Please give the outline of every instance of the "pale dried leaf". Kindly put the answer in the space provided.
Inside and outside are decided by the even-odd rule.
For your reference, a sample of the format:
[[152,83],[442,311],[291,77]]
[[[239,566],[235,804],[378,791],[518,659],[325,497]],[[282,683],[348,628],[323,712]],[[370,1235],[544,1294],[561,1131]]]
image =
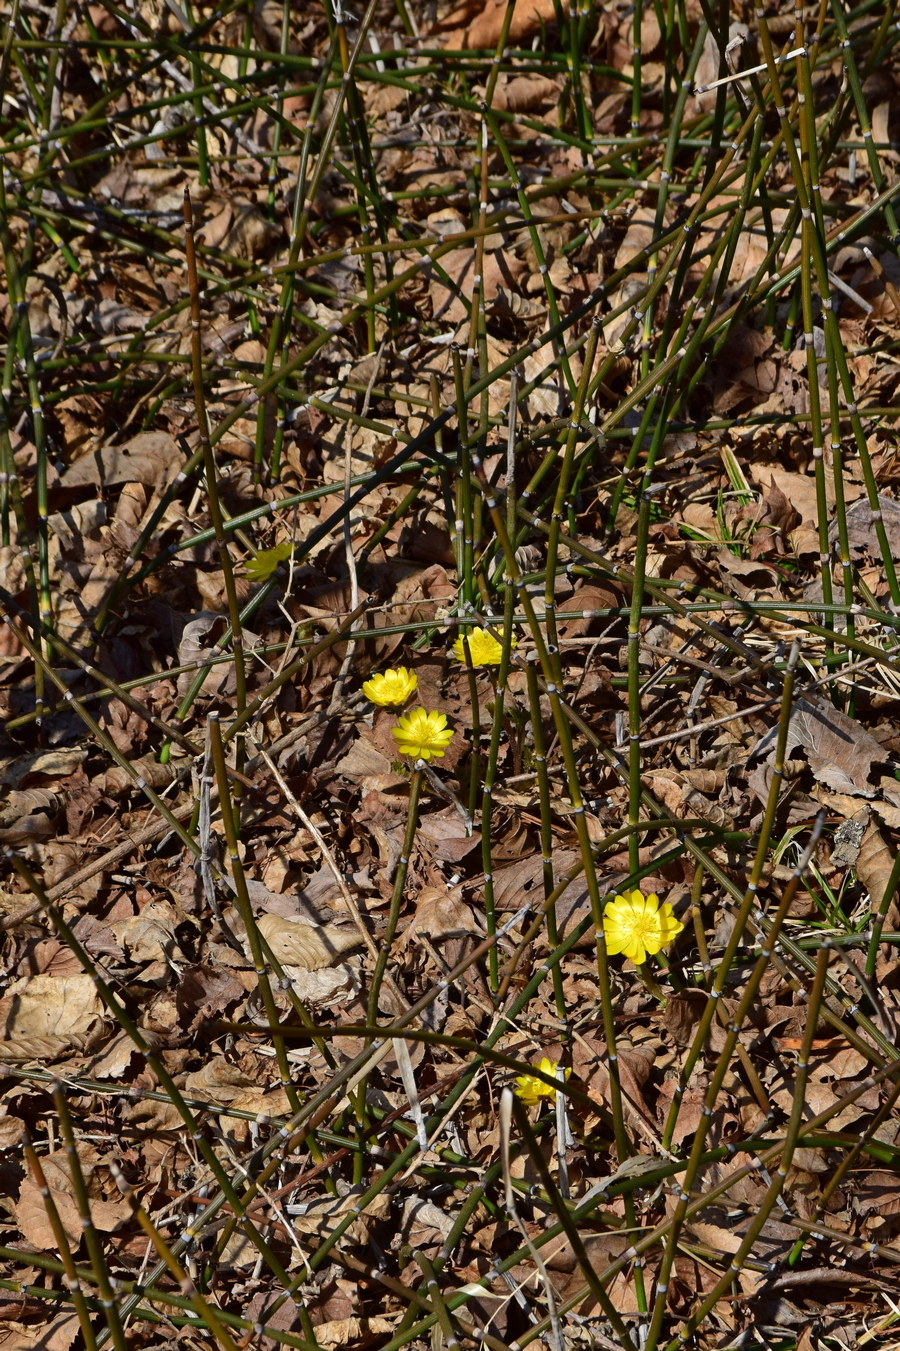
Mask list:
[[[221,654],[215,650],[218,641],[227,630],[228,626],[222,615],[210,610],[204,610],[196,614],[184,627],[178,649],[178,659],[180,666],[201,663],[210,657],[216,657]],[[233,694],[236,684],[233,661],[218,661],[215,665],[211,665],[200,691],[202,695]],[[193,684],[197,670],[190,670],[179,676],[177,687],[179,695],[184,695]],[[244,647],[255,647],[260,639],[249,629],[243,628]],[[224,590],[220,585],[215,599],[224,605]],[[204,574],[207,584],[211,574]],[[218,572],[217,577],[221,580],[222,574]]]
[[418,933],[434,938],[468,935],[479,932],[472,913],[459,895],[437,887],[423,887],[417,899],[415,912],[404,931],[402,943],[408,946]]
[[[620,1043],[618,1064],[620,1084],[626,1109],[633,1118],[638,1113],[645,1121],[652,1122],[652,1115],[644,1098],[643,1087],[648,1079],[654,1064],[654,1051],[648,1043],[636,1049]],[[578,1036],[573,1044],[572,1061],[574,1072],[585,1082],[592,1097],[609,1103],[609,1073],[607,1068],[605,1043],[592,1036]]]
[[900,1213],[900,1198],[897,1188],[895,1175],[886,1170],[872,1169],[866,1177],[857,1181],[854,1188],[855,1195],[854,1204],[860,1214],[867,1215],[874,1212],[881,1216],[893,1216]]
[[442,811],[432,813],[424,817],[420,824],[419,831],[421,839],[429,841],[429,851],[433,857],[445,862],[458,862],[481,844],[481,834],[471,830],[455,809],[449,807]]
[[28,583],[28,576],[25,559],[21,549],[8,544],[2,544],[0,548],[0,583],[6,591],[13,595],[26,591]]
[[361,941],[358,932],[331,925],[312,925],[299,918],[292,920],[273,914],[263,914],[258,921],[258,928],[278,962],[284,965],[314,971],[330,966],[344,953],[360,945]]
[[613,270],[617,272],[649,247],[654,237],[655,219],[654,212],[645,207],[639,210],[631,217],[625,234],[618,248],[613,265]]
[[[560,410],[567,404],[568,392],[564,377],[559,368],[553,369],[554,353],[553,345],[548,343],[540,347],[537,352],[529,353],[522,365],[523,379],[527,383],[536,382],[527,402],[528,412],[531,418],[555,417],[560,415]],[[577,374],[578,361],[572,358],[573,373]]]
[[[876,517],[867,500],[861,498],[848,509],[846,514],[848,541],[851,552],[858,555],[865,554],[877,559],[881,557],[881,548],[876,529]],[[900,553],[900,502],[886,494],[880,494],[878,500],[888,544],[894,557]],[[837,520],[829,526],[829,537],[832,543],[836,543],[838,529]]]
[[[289,1101],[284,1091],[279,1087],[267,1092],[264,1082],[257,1082],[222,1056],[213,1056],[205,1065],[185,1078],[185,1089],[188,1096],[223,1106],[227,1106],[263,1117],[284,1116],[289,1110]],[[220,1128],[234,1139],[241,1140],[247,1137],[251,1123],[238,1119],[220,1118]]]
[[860,724],[825,701],[800,699],[792,712],[787,749],[788,756],[797,746],[804,749],[814,776],[836,790],[874,797],[874,786],[871,781],[874,765],[885,763],[888,758],[883,748]]
[[[149,787],[160,790],[175,782],[177,777],[179,757],[172,757],[168,763],[160,763],[157,756],[152,754],[140,757],[129,757],[131,772],[122,766],[112,765],[102,780],[104,790],[111,794],[130,790],[135,784],[135,775],[139,776]],[[116,742],[127,741],[130,729],[126,727],[111,733]],[[118,748],[127,754],[130,747],[120,744]]]
[[362,984],[358,963],[342,963],[337,966],[312,970],[286,965],[284,969],[298,997],[306,1004],[315,1007],[343,1005],[355,998]]
[[367,1345],[377,1340],[389,1338],[396,1328],[398,1320],[385,1316],[374,1315],[370,1317],[350,1317],[346,1319],[334,1320],[316,1325],[315,1330],[316,1341],[319,1346],[325,1348],[335,1348],[362,1344]]
[[175,938],[176,915],[173,908],[168,902],[157,900],[146,905],[139,914],[111,924],[111,929],[133,963],[143,963],[168,960],[185,961],[185,956]]
[[91,1050],[96,1043],[98,1033],[87,1036],[83,1035],[67,1034],[63,1036],[40,1036],[24,1035],[8,1041],[0,1041],[0,1064],[27,1064],[50,1063],[64,1056],[71,1051]]
[[880,780],[881,799],[873,803],[873,808],[888,828],[896,829],[900,828],[900,784],[893,776],[882,776]]
[[62,1037],[77,1038],[88,1034],[96,1028],[103,1015],[103,1006],[92,978],[84,973],[68,976],[56,977],[44,974],[25,977],[11,984],[0,1002],[0,1035],[11,1041],[29,1037]]
[[26,1126],[24,1120],[16,1116],[10,1115],[5,1108],[0,1111],[0,1150],[13,1150],[19,1147],[26,1135]]
[[495,108],[516,113],[523,112],[538,108],[541,104],[552,104],[558,100],[562,86],[560,81],[536,74],[503,78],[498,82],[493,103]]
[[[24,1296],[13,1296],[9,1301],[9,1307],[0,1308],[0,1322],[3,1328],[2,1345],[4,1351],[68,1351],[80,1331],[78,1315],[71,1311],[59,1313],[48,1321],[37,1324],[31,1322],[25,1323],[16,1320],[16,1313],[22,1310],[22,1316],[32,1314]],[[42,1318],[50,1311],[45,1307],[38,1316]]]
[[139,536],[140,525],[146,508],[148,495],[143,485],[135,483],[125,483],[122,489],[109,530],[109,537],[118,548],[126,551],[131,549]]
[[204,1066],[186,1077],[185,1084],[192,1096],[217,1102],[223,1105],[235,1105],[257,1092],[257,1085],[239,1068],[218,1054],[210,1058]]
[[[487,0],[487,4],[464,1],[441,21],[441,29],[451,29],[447,39],[451,46],[459,44],[467,48],[495,48],[501,32],[507,11],[505,0]],[[553,0],[522,0],[514,9],[507,40],[511,45],[519,45],[548,24],[555,23],[556,15]],[[473,15],[477,16],[461,34],[454,31],[457,24],[462,25]]]
[[[876,794],[875,767],[889,762],[889,756],[880,743],[857,722],[823,699],[811,697],[797,699],[792,710],[785,753],[787,758],[798,748],[805,752],[811,770],[817,781],[838,792],[870,798]],[[766,798],[778,729],[772,728],[758,743],[752,754],[753,759],[764,757],[764,762],[750,776],[750,784],[761,799]]]
[[446,1239],[453,1226],[453,1217],[432,1202],[415,1194],[406,1200],[397,1232],[397,1242],[401,1240],[408,1243],[414,1248],[425,1248],[437,1246]]
[[390,759],[379,750],[366,738],[360,737],[353,744],[348,752],[335,766],[335,771],[348,778],[366,791],[382,792],[400,785],[403,781],[402,777],[392,772]]
[[77,1314],[72,1311],[66,1311],[58,1314],[39,1330],[35,1329],[32,1333],[32,1340],[30,1344],[30,1351],[68,1351],[80,1333],[80,1324]]
[[[71,1162],[66,1150],[59,1150],[42,1158],[41,1162],[47,1186],[55,1202],[66,1233],[73,1244],[80,1241],[84,1227],[75,1198],[71,1174]],[[124,1196],[109,1201],[99,1195],[99,1187],[94,1177],[100,1158],[93,1146],[81,1142],[78,1155],[80,1169],[87,1188],[91,1217],[94,1227],[110,1234],[131,1216],[131,1209]],[[23,1181],[14,1211],[17,1223],[26,1241],[39,1249],[56,1250],[56,1242],[41,1192],[30,1175]]]
[[[293,1214],[293,1227],[298,1234],[325,1239],[346,1216],[357,1211],[359,1198],[364,1189],[360,1186],[349,1190],[342,1196],[322,1196],[297,1208],[301,1213]],[[374,1222],[387,1219],[390,1213],[391,1203],[390,1197],[380,1193],[371,1199],[364,1212],[357,1215],[345,1232],[344,1239],[348,1244],[361,1244],[367,1241],[370,1227]]]
[[810,1074],[811,1080],[821,1082],[836,1081],[842,1085],[862,1074],[868,1068],[870,1063],[864,1054],[852,1045],[846,1045],[830,1053],[827,1058],[813,1067]]
[[[131,1066],[134,1058],[139,1052],[132,1038],[122,1031],[110,1041],[96,1058],[92,1059],[86,1069],[92,1078],[120,1081]],[[158,1039],[145,1029],[143,1035],[145,1040],[154,1042]]]
[[857,878],[869,894],[872,913],[878,914],[892,869],[895,856],[895,846],[891,846],[884,838],[877,822],[871,821],[862,838],[856,863]]
[[55,938],[48,938],[37,942],[28,954],[28,971],[23,974],[44,974],[56,978],[82,973],[82,966],[70,948],[61,943]]
[[115,484],[136,482],[151,485],[163,484],[179,470],[183,457],[176,441],[169,433],[161,431],[140,432],[120,446],[107,446],[93,453],[80,457],[62,476],[61,483],[68,488],[96,485],[110,486]]
[[0,808],[0,843],[15,846],[25,845],[33,840],[46,839],[55,833],[54,819],[60,807],[59,798],[54,794],[42,788],[12,790]]
[[98,553],[97,544],[101,529],[106,525],[107,511],[105,503],[98,498],[74,505],[67,511],[55,513],[48,518],[48,526],[51,532],[50,545],[51,563],[64,567],[71,581],[82,581],[76,565],[89,556],[96,558]]
[[0,773],[0,782],[16,790],[25,787],[29,779],[38,779],[43,776],[50,778],[66,777],[72,774],[86,758],[88,753],[85,747],[71,747],[57,749],[43,750],[17,757],[6,764]]

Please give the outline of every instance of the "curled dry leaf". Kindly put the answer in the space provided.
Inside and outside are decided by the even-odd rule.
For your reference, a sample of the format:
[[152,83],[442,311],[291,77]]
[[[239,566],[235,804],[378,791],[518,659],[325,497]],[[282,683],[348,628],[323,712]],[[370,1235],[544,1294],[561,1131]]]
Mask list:
[[719,782],[715,772],[702,769],[698,771],[673,769],[650,770],[645,778],[653,793],[670,810],[673,817],[697,817],[728,829],[733,829],[733,823],[723,808],[705,792],[700,790],[700,785],[712,792],[718,792]]
[[5,1150],[18,1149],[26,1135],[26,1125],[24,1120],[17,1116],[10,1114],[5,1107],[0,1109],[0,1149]]
[[361,940],[357,932],[332,925],[312,925],[299,918],[290,920],[274,914],[263,914],[258,921],[258,928],[278,963],[308,971],[316,971],[332,965],[344,953],[360,945]]
[[687,988],[670,996],[666,1004],[665,1031],[679,1047],[688,1046],[692,1040],[694,1031],[709,1001],[705,991]]
[[139,914],[111,924],[111,928],[132,962],[137,964],[169,960],[186,962],[186,958],[175,938],[175,914],[171,905],[164,901],[154,901],[146,905]]
[[787,552],[789,543],[787,536],[802,523],[802,517],[773,479],[764,490],[761,501],[747,503],[735,513],[733,525],[746,521],[756,529],[750,540],[750,556],[753,561],[770,549],[780,554]]
[[129,762],[133,773],[119,765],[112,766],[106,773],[102,781],[105,792],[112,794],[120,793],[132,789],[138,775],[149,787],[160,790],[175,782],[177,777],[179,760],[183,757],[176,757],[168,763],[161,764],[155,755],[149,754],[144,756],[131,758]]
[[83,456],[67,469],[60,482],[66,487],[72,488],[90,485],[110,485],[135,482],[150,485],[159,485],[177,472],[181,465],[183,457],[176,441],[167,431],[140,432],[121,446],[106,446],[91,454]]
[[367,791],[382,792],[405,784],[405,778],[391,771],[391,759],[380,751],[368,740],[361,738],[354,742],[347,753],[336,765],[336,770]]
[[[360,1186],[348,1190],[344,1195],[319,1197],[303,1205],[291,1208],[294,1230],[297,1235],[326,1239],[346,1216],[358,1212],[358,1201],[364,1189]],[[348,1245],[359,1245],[367,1242],[372,1224],[389,1218],[391,1203],[389,1196],[380,1193],[371,1199],[365,1210],[354,1218],[343,1236]]]
[[[178,647],[178,663],[183,666],[192,666],[220,656],[215,649],[219,640],[227,629],[227,623],[220,614],[212,610],[198,611],[184,627]],[[199,693],[205,696],[217,694],[233,694],[235,687],[233,664],[228,660],[211,666]],[[183,673],[178,679],[177,689],[179,696],[183,696],[191,687],[197,671],[192,669]],[[257,646],[259,638],[251,631],[245,628],[243,632],[244,643],[248,648]],[[217,599],[221,600],[221,588]]]
[[[797,699],[792,710],[785,753],[788,758],[798,748],[805,752],[811,770],[817,781],[836,791],[868,798],[876,795],[875,766],[887,763],[890,758],[882,745],[856,721],[822,699],[810,697]],[[772,728],[759,740],[750,759],[761,761],[749,776],[750,786],[762,801],[767,797],[778,728]]]
[[434,938],[468,935],[479,931],[470,908],[462,899],[458,891],[454,893],[443,888],[425,886],[419,893],[414,914],[401,937],[401,947],[409,946],[418,933]]
[[[123,1195],[111,1200],[104,1200],[97,1172],[103,1162],[93,1145],[81,1142],[78,1148],[80,1171],[86,1184],[92,1221],[95,1229],[111,1233],[131,1216],[131,1208]],[[43,1157],[42,1166],[48,1187],[67,1235],[73,1243],[78,1243],[83,1235],[83,1225],[72,1182],[71,1163],[66,1150],[60,1150]],[[16,1221],[26,1241],[37,1249],[56,1251],[56,1239],[50,1223],[44,1198],[34,1179],[29,1177],[23,1181],[14,1209]]]
[[295,993],[305,1004],[315,1007],[343,1005],[355,998],[361,987],[361,979],[357,963],[342,963],[337,966],[310,970],[289,966],[284,969],[291,980]]
[[[235,1006],[245,993],[243,987],[220,958],[187,968],[182,974],[175,996],[182,1023],[196,1029],[205,1019],[219,1017],[231,1006]],[[241,960],[232,948],[224,948],[233,959]]]
[[0,1058],[6,1062],[57,1057],[72,1047],[83,1048],[95,1040],[102,1027],[103,1008],[92,978],[85,974],[57,977],[40,974],[20,979],[9,986],[6,994],[0,1001]]
[[422,841],[427,841],[427,847],[432,857],[444,862],[458,862],[473,850],[481,847],[481,832],[471,830],[454,808],[448,808],[442,811],[431,813],[423,818],[419,828],[419,834]]
[[417,1194],[407,1198],[394,1242],[398,1246],[405,1241],[414,1249],[426,1249],[438,1247],[448,1236],[453,1226],[453,1217],[432,1202]]
[[[875,559],[881,558],[881,548],[876,527],[876,515],[867,500],[861,498],[845,513],[850,551],[858,556],[866,554]],[[887,494],[880,494],[878,500],[880,513],[892,554],[896,557],[900,544],[900,502]],[[833,544],[839,535],[836,519],[829,527],[829,538]]]
[[[212,1106],[230,1107],[242,1112],[254,1113],[259,1117],[278,1117],[288,1114],[290,1104],[284,1090],[278,1087],[270,1091],[222,1056],[214,1056],[197,1071],[185,1077],[185,1090],[188,1097],[208,1102]],[[219,1120],[219,1127],[232,1141],[243,1142],[249,1137],[251,1123],[243,1119],[221,1116]],[[165,1103],[168,1119],[165,1125],[177,1127],[177,1121],[172,1117],[170,1105]]]
[[[876,821],[871,821],[862,838],[856,862],[856,873],[861,884],[869,892],[872,915],[879,913],[895,858],[895,850],[884,838]],[[897,902],[894,898],[889,907],[886,925],[888,929],[894,929],[898,916]]]
[[[434,26],[445,33],[448,45],[469,48],[495,47],[502,31],[507,8],[503,0],[488,0],[487,5],[481,0],[462,0]],[[515,7],[507,38],[508,44],[519,45],[545,25],[555,23],[556,13],[552,0],[527,0]]]
[[555,103],[558,99],[561,91],[561,82],[544,76],[535,75],[503,79],[498,85],[494,100],[494,107],[502,111],[509,111],[515,113],[523,112],[538,108],[543,104]]
[[[623,1042],[619,1046],[619,1077],[625,1108],[630,1118],[642,1118],[646,1122],[652,1121],[652,1116],[644,1097],[643,1089],[649,1078],[655,1059],[655,1047],[649,1042],[638,1047],[632,1047]],[[578,1037],[573,1047],[572,1060],[574,1073],[584,1081],[591,1097],[609,1103],[609,1075],[606,1065],[606,1046],[600,1039],[587,1035]]]
[[[85,1067],[85,1071],[91,1078],[121,1081],[133,1064],[140,1061],[141,1053],[130,1036],[124,1032],[120,1032],[103,1045],[97,1055],[91,1058]],[[161,1038],[146,1027],[141,1029],[141,1035],[151,1051],[157,1049]]]
[[18,756],[4,765],[0,774],[0,783],[14,789],[26,788],[31,784],[38,784],[44,779],[59,779],[72,775],[87,757],[87,749],[83,747],[42,750]]
[[11,791],[0,809],[0,843],[15,847],[27,844],[31,841],[47,838],[55,833],[55,818],[60,808],[60,799],[54,794],[42,788],[30,788]]
[[325,1351],[350,1345],[369,1344],[389,1338],[396,1328],[396,1319],[379,1315],[369,1317],[350,1317],[345,1319],[331,1320],[315,1326],[316,1343]]
[[221,1056],[213,1056],[202,1068],[186,1077],[185,1086],[192,1095],[223,1105],[233,1105],[241,1107],[251,1097],[259,1093],[258,1086],[238,1067]]

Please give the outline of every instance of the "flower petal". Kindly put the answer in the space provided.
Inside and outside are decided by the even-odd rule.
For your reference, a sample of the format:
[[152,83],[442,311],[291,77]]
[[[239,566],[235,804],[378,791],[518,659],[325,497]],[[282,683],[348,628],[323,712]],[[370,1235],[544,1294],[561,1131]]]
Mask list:
[[608,955],[623,954],[639,965],[648,957],[662,950],[685,927],[675,918],[670,903],[661,906],[657,894],[643,895],[638,889],[617,895],[604,908],[603,927]]
[[400,718],[397,727],[392,730],[392,736],[397,742],[401,753],[425,760],[443,757],[447,747],[454,734],[453,729],[448,727],[446,716],[438,712],[429,712],[422,708],[418,708]]

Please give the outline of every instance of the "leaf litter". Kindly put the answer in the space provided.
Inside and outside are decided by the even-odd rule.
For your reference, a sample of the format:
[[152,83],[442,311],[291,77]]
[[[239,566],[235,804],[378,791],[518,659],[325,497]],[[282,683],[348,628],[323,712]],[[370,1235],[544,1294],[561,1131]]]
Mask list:
[[[159,1255],[115,1180],[118,1174],[234,1331],[261,1345],[376,1346],[396,1339],[517,1344],[561,1318],[566,1344],[643,1334],[660,1299],[662,1333],[704,1347],[888,1328],[896,1257],[896,852],[900,809],[892,589],[882,548],[897,544],[896,417],[865,418],[874,494],[847,435],[839,491],[830,445],[820,497],[809,419],[829,391],[824,326],[816,316],[813,361],[778,296],[741,308],[772,248],[783,275],[799,261],[786,158],[735,237],[732,190],[713,192],[679,272],[647,307],[644,299],[699,180],[687,140],[663,171],[670,75],[656,14],[644,14],[642,97],[633,105],[633,13],[616,4],[595,15],[574,84],[551,4],[521,5],[450,5],[406,16],[378,10],[376,54],[357,65],[354,115],[369,137],[368,166],[340,119],[335,163],[319,166],[297,244],[294,195],[309,188],[305,119],[320,153],[336,101],[317,73],[334,55],[325,14],[257,6],[251,56],[233,16],[215,11],[190,51],[164,14],[170,45],[137,81],[120,14],[75,15],[58,99],[74,162],[64,173],[41,161],[33,98],[44,77],[17,65],[3,152],[22,208],[3,217],[25,290],[8,285],[0,317],[15,378],[2,449],[22,486],[19,512],[4,510],[0,841],[25,860],[56,910],[51,920],[18,871],[4,876],[0,1136],[5,1150],[4,1273],[27,1292],[2,1315],[13,1345],[84,1345],[77,1318],[57,1312],[71,1252],[101,1330],[97,1257],[82,1237],[87,1207],[108,1277],[140,1283]],[[514,542],[543,641],[559,648],[564,697],[577,716],[567,761],[550,691],[526,674],[536,637],[518,600],[509,675],[467,670],[450,652],[468,617],[503,628],[502,552],[478,490],[456,485],[477,438],[487,480],[540,508]],[[873,239],[831,252],[836,317],[859,408],[893,408],[896,259]],[[248,607],[242,676],[229,648],[229,579],[216,541],[190,375],[181,209],[189,188],[203,273],[201,357],[238,604]],[[445,713],[455,737],[422,785],[418,826],[408,851],[409,770],[390,735],[397,718],[362,699],[364,679],[401,661],[417,674],[421,705]],[[593,903],[636,885],[671,903],[686,925],[663,966],[608,963],[608,1008],[599,988]],[[624,403],[666,349],[660,337],[707,284],[736,314],[723,347],[691,350],[698,377],[672,417]],[[547,1058],[572,1070],[556,1095],[538,1097],[511,1168],[528,1245],[504,1210],[498,1119],[500,1093]],[[562,353],[552,318],[586,305],[602,318],[602,375],[586,399],[572,489],[553,502],[585,346]],[[202,751],[211,713],[227,728],[241,697],[255,707],[252,746],[227,759],[241,831],[234,851]],[[162,1268],[129,1315],[128,1344],[155,1346],[159,1321],[197,1338]],[[804,664],[783,733],[783,782],[762,878],[752,855],[773,789],[785,656],[799,633]],[[635,116],[635,171],[611,200],[621,155],[586,173],[583,128],[619,142]],[[794,885],[784,930],[733,1043],[728,1040],[770,919]],[[853,210],[865,171],[835,148],[821,166],[823,199]],[[198,163],[199,127],[165,114],[214,71],[221,107],[197,91],[210,174]],[[649,584],[628,668],[629,580],[643,529]],[[765,1201],[801,1083],[804,1110],[778,1206]],[[478,234],[481,112],[502,38],[483,179],[491,220]],[[750,881],[760,896],[712,1005],[709,994]],[[130,97],[109,107],[115,134],[101,149],[84,117],[119,81]],[[634,670],[640,690],[638,798],[624,771]],[[889,142],[897,74],[895,47],[882,61],[892,89],[873,106],[878,142]],[[826,936],[835,944],[824,994],[810,1014],[811,961]],[[825,62],[815,73],[816,117],[846,89]],[[710,33],[695,78],[707,85],[726,68]],[[500,368],[465,418],[458,417],[460,387]],[[707,1136],[684,1213],[679,1190],[698,1131]],[[37,628],[36,561],[45,571],[52,635]],[[53,1089],[66,1094],[78,1166],[54,1116]],[[622,834],[635,805],[673,828]],[[517,439],[511,476],[505,458],[517,352]],[[455,71],[462,95],[446,100],[427,63]],[[857,614],[826,609],[850,571]],[[573,1229],[550,1233],[560,1207],[586,1207]],[[652,510],[634,489],[653,455]],[[688,4],[679,41],[699,34],[699,10]],[[31,418],[30,377],[43,397],[46,427]],[[269,341],[279,312],[292,320],[277,354]],[[257,972],[259,939],[276,1021]],[[513,180],[495,139],[501,131],[517,169]],[[34,531],[46,480],[45,543]],[[829,508],[824,572],[818,515]],[[24,1157],[33,1139],[46,1185]],[[708,255],[731,239],[706,281]],[[689,117],[718,106],[707,91]]]

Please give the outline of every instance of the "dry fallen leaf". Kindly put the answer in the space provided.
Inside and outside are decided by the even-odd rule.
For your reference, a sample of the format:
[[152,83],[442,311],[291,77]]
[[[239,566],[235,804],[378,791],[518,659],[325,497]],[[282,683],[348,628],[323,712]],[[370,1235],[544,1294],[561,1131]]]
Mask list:
[[122,445],[104,447],[75,461],[62,477],[62,484],[68,488],[99,485],[109,486],[127,483],[142,483],[150,486],[159,485],[179,471],[183,457],[177,443],[169,433],[159,431],[141,432]]
[[88,753],[83,746],[39,751],[18,756],[5,764],[0,772],[0,783],[14,789],[26,788],[30,782],[39,783],[46,778],[64,778],[74,773],[78,766],[82,764]]
[[57,977],[39,973],[13,982],[0,1002],[0,1059],[8,1061],[54,1058],[73,1046],[81,1048],[95,1039],[102,1026],[103,1007],[92,978],[86,974]]
[[317,1344],[328,1351],[332,1348],[344,1347],[348,1345],[370,1344],[388,1339],[397,1327],[397,1318],[376,1315],[368,1318],[353,1317],[329,1321],[316,1325],[315,1331]]
[[[886,764],[890,758],[882,745],[857,722],[822,699],[812,697],[796,699],[792,710],[785,753],[787,758],[798,748],[805,752],[811,771],[817,780],[835,791],[868,798],[875,798],[877,786],[874,776],[875,766]],[[778,728],[771,728],[758,742],[751,755],[751,760],[761,761],[749,776],[749,783],[761,800],[766,800]]]
[[55,818],[60,806],[60,800],[57,795],[42,788],[29,788],[10,791],[0,808],[0,843],[12,846],[21,846],[35,840],[45,839],[55,833]]
[[175,938],[176,915],[169,901],[158,900],[149,903],[138,914],[113,923],[109,926],[133,963],[143,963],[161,961],[186,962],[186,958]]
[[[851,553],[856,555],[867,554],[876,559],[881,557],[881,547],[876,531],[876,516],[866,499],[859,499],[846,511],[846,519],[849,545]],[[878,499],[879,507],[889,545],[895,559],[900,551],[900,502],[886,494],[880,494]],[[833,544],[839,535],[836,520],[829,528],[829,538]]]
[[[503,27],[507,6],[504,0],[464,0],[445,16],[438,26],[445,35],[448,45],[469,48],[495,47]],[[509,44],[520,45],[547,25],[556,23],[556,11],[552,0],[523,0],[515,6],[507,38]]]
[[[857,879],[869,893],[871,910],[873,917],[878,915],[892,871],[896,855],[896,846],[888,843],[876,822],[872,821],[865,832],[860,845],[856,866]],[[898,918],[896,893],[888,908],[884,926],[889,930],[895,928]]]
[[[84,1228],[72,1181],[71,1162],[67,1150],[60,1150],[42,1157],[41,1163],[47,1185],[67,1235],[74,1245],[81,1240]],[[96,1149],[91,1145],[81,1141],[78,1151],[80,1170],[87,1187],[91,1220],[95,1228],[106,1233],[112,1232],[131,1216],[131,1207],[122,1195],[108,1201],[99,1194],[99,1184],[95,1176],[98,1166],[102,1161]],[[14,1209],[16,1221],[27,1242],[39,1250],[56,1251],[56,1241],[41,1190],[30,1176],[23,1181]]]
[[363,1212],[358,1211],[358,1202],[364,1188],[355,1187],[338,1196],[325,1195],[297,1207],[292,1219],[294,1231],[299,1235],[326,1239],[337,1226],[338,1222],[351,1214],[355,1215],[344,1235],[344,1239],[348,1245],[364,1244],[368,1239],[373,1222],[387,1219],[391,1209],[391,1198],[383,1193],[373,1197]]
[[259,931],[269,946],[275,959],[283,965],[313,971],[330,966],[344,953],[360,945],[361,941],[358,932],[331,925],[314,925],[299,918],[292,920],[270,913],[261,915],[257,923]]
[[286,965],[284,969],[292,983],[295,993],[304,1003],[316,1007],[331,1007],[343,1005],[354,999],[361,987],[362,983],[359,965],[357,961],[350,963],[342,963],[336,966],[310,970]]

